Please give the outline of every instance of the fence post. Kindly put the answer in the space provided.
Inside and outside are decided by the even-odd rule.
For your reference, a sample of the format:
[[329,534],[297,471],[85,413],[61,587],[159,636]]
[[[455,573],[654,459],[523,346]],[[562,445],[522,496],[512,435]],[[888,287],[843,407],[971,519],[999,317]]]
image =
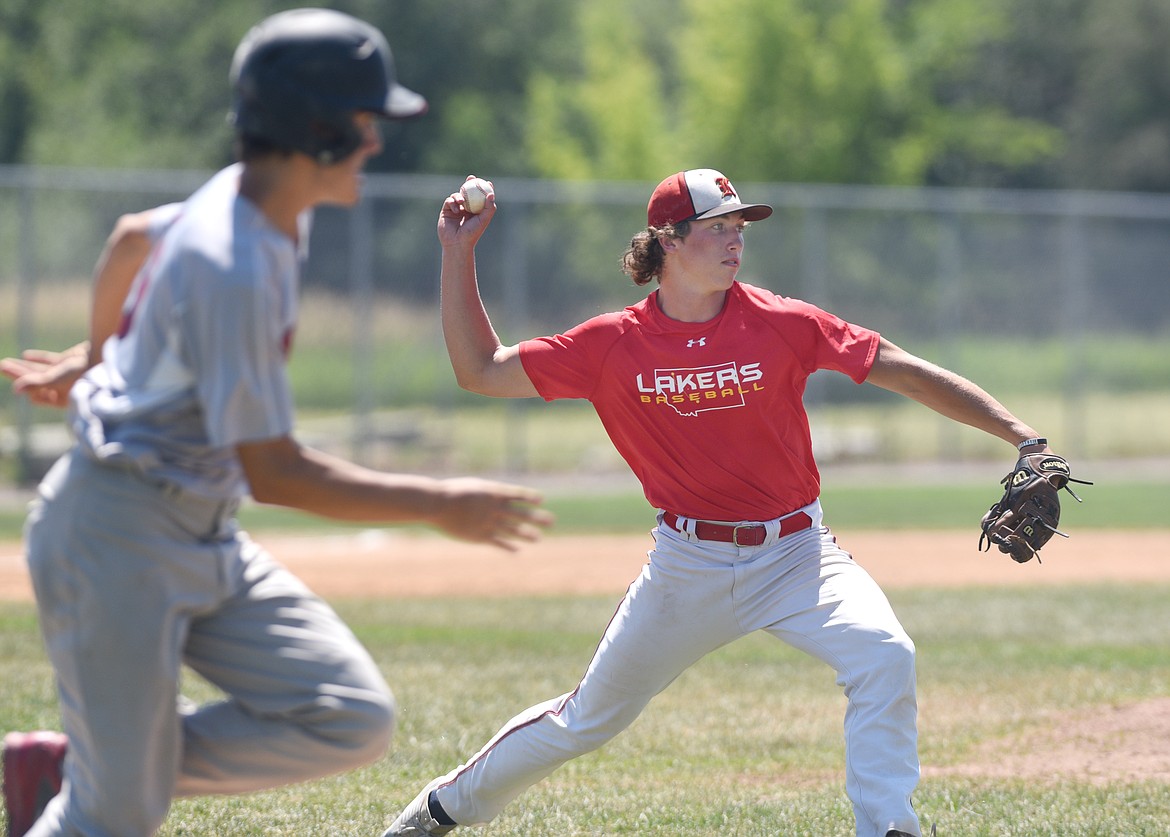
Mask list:
[[[806,206],[802,214],[800,261],[801,299],[824,309],[829,308],[827,221],[826,212],[822,207]],[[810,408],[824,403],[825,379],[823,373],[814,373],[806,383],[805,402]]]
[[[946,368],[955,369],[958,363],[956,347],[956,336],[960,334],[961,320],[963,259],[962,254],[962,231],[955,213],[940,210],[938,230],[938,288],[936,313],[939,344],[939,364]],[[937,423],[939,430],[939,456],[944,460],[958,456],[962,437],[956,422],[940,419]]]
[[[18,247],[17,309],[16,332],[18,350],[24,350],[35,345],[35,325],[34,300],[36,289],[36,249],[35,200],[31,177],[24,177],[19,190],[20,236]],[[20,485],[28,484],[38,477],[32,438],[32,406],[25,397],[18,397],[15,404],[17,427],[17,480]]]
[[1062,331],[1067,349],[1065,382],[1063,387],[1066,440],[1061,442],[1061,448],[1076,456],[1087,456],[1084,414],[1085,380],[1087,373],[1085,345],[1085,331],[1088,325],[1089,307],[1089,264],[1084,217],[1077,212],[1061,216],[1060,239],[1060,263],[1062,286],[1060,314]]
[[349,257],[349,278],[353,324],[353,351],[354,422],[351,441],[351,456],[356,463],[368,464],[367,455],[373,436],[373,414],[375,403],[373,361],[374,354],[373,341],[373,227],[371,201],[364,196],[348,215],[350,236]]
[[[515,336],[510,341],[526,338],[530,320],[529,309],[528,254],[527,229],[530,206],[519,201],[509,214],[505,228],[505,248],[503,286],[504,322],[508,333]],[[529,468],[529,452],[527,420],[528,399],[508,398],[505,402],[504,468],[507,473],[526,473]]]

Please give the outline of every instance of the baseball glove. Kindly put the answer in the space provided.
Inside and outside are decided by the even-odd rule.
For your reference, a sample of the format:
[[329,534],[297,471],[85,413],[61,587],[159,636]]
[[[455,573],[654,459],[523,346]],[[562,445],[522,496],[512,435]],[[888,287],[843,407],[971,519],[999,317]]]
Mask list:
[[1024,563],[1036,557],[1039,562],[1039,550],[1056,534],[1069,537],[1057,529],[1061,511],[1059,493],[1062,488],[1080,503],[1081,499],[1069,487],[1068,483],[1093,484],[1087,481],[1073,478],[1067,460],[1053,454],[1029,454],[1020,457],[1012,471],[1000,482],[1006,487],[1003,496],[982,518],[979,546],[981,551],[990,549],[992,543],[1018,563]]

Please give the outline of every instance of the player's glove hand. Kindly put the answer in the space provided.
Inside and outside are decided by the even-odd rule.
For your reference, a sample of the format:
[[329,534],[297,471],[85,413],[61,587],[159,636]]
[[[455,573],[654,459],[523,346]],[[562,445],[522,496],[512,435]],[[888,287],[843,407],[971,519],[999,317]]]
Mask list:
[[1012,471],[1001,482],[1005,487],[1004,496],[982,517],[979,547],[981,551],[997,545],[1000,550],[1022,564],[1038,556],[1039,550],[1056,534],[1069,537],[1057,529],[1060,517],[1059,490],[1064,489],[1080,503],[1080,499],[1069,487],[1069,482],[1092,485],[1089,481],[1074,479],[1067,461],[1058,455],[1037,453],[1021,456]]

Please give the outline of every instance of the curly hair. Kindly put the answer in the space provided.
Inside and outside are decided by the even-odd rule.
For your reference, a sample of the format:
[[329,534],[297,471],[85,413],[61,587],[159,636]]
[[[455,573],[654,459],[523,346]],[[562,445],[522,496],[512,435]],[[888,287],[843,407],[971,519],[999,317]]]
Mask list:
[[683,221],[676,224],[669,224],[659,227],[651,226],[635,235],[621,258],[622,270],[638,285],[645,285],[660,276],[665,253],[660,242],[660,237],[684,239],[690,230],[690,221]]

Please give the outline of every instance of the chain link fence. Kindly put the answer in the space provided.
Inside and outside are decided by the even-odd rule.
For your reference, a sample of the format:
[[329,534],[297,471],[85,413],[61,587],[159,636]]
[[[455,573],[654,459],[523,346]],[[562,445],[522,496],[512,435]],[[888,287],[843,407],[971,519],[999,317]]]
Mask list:
[[[772,203],[777,213],[748,231],[742,280],[813,302],[975,380],[1058,442],[1067,455],[1112,458],[1170,456],[1170,210],[1170,195],[922,189],[738,183],[745,200]],[[434,228],[441,202],[463,180],[461,176],[369,175],[363,203],[354,210],[318,210],[304,276],[305,303],[291,368],[306,432],[369,464],[393,467],[405,464],[437,470],[472,467],[508,472],[610,465],[594,425],[579,450],[560,460],[533,454],[545,414],[562,435],[579,421],[572,405],[533,409],[526,401],[492,405],[455,387],[443,347],[437,312],[438,249]],[[478,250],[482,293],[504,342],[560,331],[594,314],[631,304],[645,294],[619,272],[619,258],[631,236],[643,227],[651,183],[576,183],[502,179],[496,182],[500,210]],[[105,238],[119,214],[186,197],[210,172],[0,168],[0,353],[7,355],[27,347],[63,348],[85,337],[90,271]],[[988,455],[990,442],[917,408],[913,413],[881,391],[818,372],[807,395],[822,458],[881,462],[896,459],[976,459]],[[28,406],[3,387],[0,391],[0,461],[14,480],[31,480],[62,444],[60,416]],[[464,412],[501,428],[487,432],[485,459],[458,458],[450,442]]]

